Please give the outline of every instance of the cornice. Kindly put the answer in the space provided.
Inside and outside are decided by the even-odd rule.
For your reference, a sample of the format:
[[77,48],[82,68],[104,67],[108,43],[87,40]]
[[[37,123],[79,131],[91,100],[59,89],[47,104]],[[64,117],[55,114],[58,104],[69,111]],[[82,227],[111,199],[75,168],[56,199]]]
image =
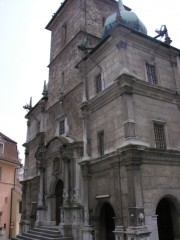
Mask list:
[[165,102],[167,102],[173,104],[180,104],[180,98],[176,91],[171,89],[165,88],[158,85],[152,84],[128,74],[124,73],[121,75],[116,79],[115,80],[113,84],[95,96],[95,97],[88,101],[89,111],[94,112],[106,105],[118,97],[123,95],[126,94],[131,95],[135,95],[135,94]]
[[140,170],[141,165],[145,164],[148,165],[154,165],[175,166],[180,166],[180,151],[171,150],[163,149],[150,148],[138,145],[128,145],[128,146],[118,149],[115,151],[109,154],[96,158],[90,160],[92,161],[89,161],[89,165],[91,173],[93,174],[97,172],[101,172],[102,170],[106,170],[113,167],[115,163],[118,167],[126,166],[127,170],[135,169],[139,169]]

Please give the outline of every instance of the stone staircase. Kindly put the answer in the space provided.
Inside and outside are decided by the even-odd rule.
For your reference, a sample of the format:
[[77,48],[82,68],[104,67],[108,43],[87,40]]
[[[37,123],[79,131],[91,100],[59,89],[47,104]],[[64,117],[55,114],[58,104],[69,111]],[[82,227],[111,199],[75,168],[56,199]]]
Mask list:
[[38,227],[28,231],[27,233],[20,234],[15,237],[17,238],[11,238],[11,240],[72,240],[72,238],[70,237],[63,237],[61,233],[57,228],[57,227],[40,226]]

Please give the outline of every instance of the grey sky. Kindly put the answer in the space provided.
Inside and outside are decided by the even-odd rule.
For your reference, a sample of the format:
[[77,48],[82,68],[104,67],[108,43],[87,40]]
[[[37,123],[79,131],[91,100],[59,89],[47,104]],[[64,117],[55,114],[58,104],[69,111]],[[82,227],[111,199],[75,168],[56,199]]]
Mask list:
[[[33,106],[41,97],[44,80],[48,80],[48,70],[47,66],[49,62],[50,44],[50,32],[44,29],[51,18],[53,13],[57,10],[61,2],[60,0],[0,0],[0,18],[1,26],[0,49],[0,131],[9,137],[18,142],[18,148],[20,152],[20,157],[24,159],[24,152],[21,146],[26,141],[26,120],[23,118],[26,113],[23,107],[29,100],[31,95],[33,99]],[[148,35],[155,36],[155,29],[160,28],[161,25],[166,24],[170,36],[173,41],[171,45],[180,48],[180,36],[179,29],[180,21],[179,13],[180,7],[180,1],[173,0],[169,3],[163,0],[124,0],[123,3],[131,8],[140,18],[146,26],[148,30]]]

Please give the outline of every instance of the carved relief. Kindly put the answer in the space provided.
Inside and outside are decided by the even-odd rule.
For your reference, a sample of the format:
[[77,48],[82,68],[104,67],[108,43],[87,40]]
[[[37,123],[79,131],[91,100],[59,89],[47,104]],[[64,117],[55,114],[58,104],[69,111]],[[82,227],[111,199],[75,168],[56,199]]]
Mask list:
[[55,174],[60,173],[62,169],[61,168],[61,162],[60,158],[55,158],[53,161],[53,173]]
[[63,191],[63,195],[64,203],[67,204],[68,204],[69,200],[69,195],[68,190],[64,188]]

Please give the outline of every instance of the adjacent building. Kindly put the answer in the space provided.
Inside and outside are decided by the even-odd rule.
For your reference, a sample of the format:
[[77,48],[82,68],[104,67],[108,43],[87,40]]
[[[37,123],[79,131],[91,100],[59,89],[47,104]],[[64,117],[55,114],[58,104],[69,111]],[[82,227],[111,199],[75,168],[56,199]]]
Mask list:
[[43,97],[35,106],[26,106],[29,110],[26,116],[27,122],[27,137],[25,145],[25,172],[23,184],[23,196],[21,224],[23,233],[37,226],[57,226],[63,235],[62,239],[85,240],[123,240],[127,239],[176,240],[180,239],[180,223],[179,218],[180,198],[180,50],[170,46],[171,41],[164,27],[165,43],[147,35],[146,28],[139,18],[130,8],[123,5],[122,1],[108,0],[65,0],[45,28],[52,33],[49,69],[49,82],[44,84]]
[[21,216],[20,209],[22,196],[21,195],[21,186],[17,178],[18,170],[20,166],[20,162],[18,156],[17,143],[11,139],[0,132],[0,240],[8,239],[15,236],[19,233],[19,225]]

